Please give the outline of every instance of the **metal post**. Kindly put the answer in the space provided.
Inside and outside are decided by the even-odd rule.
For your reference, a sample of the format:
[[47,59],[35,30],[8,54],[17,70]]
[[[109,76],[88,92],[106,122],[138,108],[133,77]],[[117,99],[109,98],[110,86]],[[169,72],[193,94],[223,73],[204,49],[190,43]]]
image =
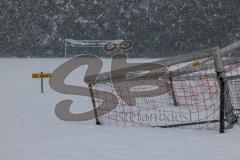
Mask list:
[[225,117],[225,105],[224,107],[225,99],[224,95],[225,89],[225,84],[224,79],[220,76],[219,75],[221,74],[218,74],[219,79],[220,91],[220,127],[219,131],[220,133],[224,133],[225,125],[225,119],[224,121]]
[[173,85],[173,81],[172,72],[170,72],[170,77],[169,78],[172,91],[173,101],[174,99],[174,105],[177,106],[178,106],[176,98],[174,89]]
[[65,40],[65,49],[64,54],[66,59],[66,55],[67,53],[66,54],[67,50],[67,45]]
[[[44,92],[43,87],[43,78],[41,76],[41,93],[43,93]],[[43,74],[43,72],[40,73]]]
[[90,92],[91,98],[93,106],[94,113],[96,121],[96,125],[100,125],[100,122],[98,118],[97,110],[95,101],[92,87],[92,86],[95,84],[91,83],[88,85]]
[[219,82],[220,88],[220,127],[219,131],[220,133],[224,133],[225,125],[224,118],[225,120],[225,105],[224,107],[225,101],[224,91],[225,89],[225,84],[224,80],[225,76],[225,72],[221,56],[219,52],[219,48],[216,53],[214,55],[214,60],[215,68]]

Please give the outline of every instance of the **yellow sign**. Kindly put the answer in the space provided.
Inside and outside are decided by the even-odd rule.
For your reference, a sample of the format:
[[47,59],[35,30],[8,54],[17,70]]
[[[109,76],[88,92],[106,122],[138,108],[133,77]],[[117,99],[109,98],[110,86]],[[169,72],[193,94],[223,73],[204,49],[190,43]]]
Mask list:
[[197,60],[192,62],[192,67],[198,67],[200,64],[201,63]]
[[32,78],[51,78],[52,77],[52,73],[33,73],[32,76]]

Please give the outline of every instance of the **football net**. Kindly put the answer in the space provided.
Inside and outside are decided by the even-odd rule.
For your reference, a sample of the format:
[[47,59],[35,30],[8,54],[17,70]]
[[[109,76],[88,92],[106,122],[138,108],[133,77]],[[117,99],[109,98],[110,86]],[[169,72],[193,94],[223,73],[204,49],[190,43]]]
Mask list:
[[[101,124],[123,126],[138,126],[155,127],[168,128],[175,127],[207,129],[211,129],[218,130],[221,126],[221,120],[223,128],[236,121],[235,117],[240,108],[240,99],[239,95],[240,85],[240,63],[238,59],[223,59],[225,73],[230,78],[224,80],[224,90],[221,88],[215,66],[214,56],[203,56],[198,59],[196,58],[185,59],[183,63],[179,63],[171,61],[157,61],[165,63],[164,74],[162,69],[156,69],[146,73],[140,70],[119,80],[112,76],[110,81],[100,77],[91,85],[90,90],[92,90],[92,96],[94,103],[95,114],[97,121]],[[109,98],[107,93],[110,93],[116,97],[117,101]],[[107,107],[99,107],[104,101]],[[99,96],[97,90],[103,91]],[[103,100],[96,97],[105,97]],[[221,116],[221,105],[223,114]]]
[[64,56],[65,58],[74,56],[80,53],[82,54],[86,54],[98,52],[99,53],[100,53],[107,49],[103,47],[107,46],[105,45],[108,44],[119,44],[124,41],[122,40],[79,40],[69,39],[65,39],[64,50]]
[[[107,113],[99,118],[101,124],[114,124],[120,126],[139,126],[162,127],[166,128],[180,126],[184,127],[211,128],[217,128],[219,120],[219,101],[218,82],[214,70],[210,69],[196,74],[189,74],[181,76],[182,75],[171,77],[169,73],[158,78],[159,77],[154,77],[143,79],[128,81],[129,80],[110,83],[97,83],[94,85],[94,89],[104,91],[111,93],[117,97],[118,103],[115,109],[110,112],[106,111],[109,108],[102,109],[98,109],[99,115],[102,115],[101,112]],[[176,74],[181,72],[180,67],[182,64],[168,67],[168,70],[175,68],[172,73]],[[97,109],[102,104],[104,100],[95,99]],[[112,105],[112,102],[106,98],[108,100],[107,104]],[[127,102],[133,101],[135,102],[132,104]],[[96,92],[94,97],[98,97]]]

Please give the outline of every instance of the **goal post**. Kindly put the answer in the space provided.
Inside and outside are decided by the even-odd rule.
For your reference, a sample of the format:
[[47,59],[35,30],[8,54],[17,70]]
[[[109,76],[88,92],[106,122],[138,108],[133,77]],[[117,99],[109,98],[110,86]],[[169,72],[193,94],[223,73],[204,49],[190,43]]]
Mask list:
[[[211,129],[218,128],[219,124],[219,104],[218,93],[213,91],[213,93],[209,92],[206,93],[207,88],[212,87],[218,87],[218,82],[216,78],[210,78],[204,75],[201,79],[190,77],[187,79],[182,80],[174,77],[173,83],[177,104],[177,107],[172,96],[173,91],[170,85],[170,81],[169,77],[161,77],[161,79],[144,79],[133,81],[127,81],[111,83],[97,83],[94,85],[94,89],[108,92],[115,95],[118,99],[118,104],[114,110],[98,118],[102,124],[115,124],[119,126],[139,126],[160,127],[164,128],[173,127],[181,127],[206,128]],[[94,98],[95,100],[96,106],[100,106],[104,100]],[[136,102],[133,104],[127,104],[126,101],[131,101],[133,98]],[[96,92],[92,95],[98,97]],[[100,113],[105,111],[97,109]],[[108,102],[110,106],[113,102]],[[206,96],[206,100],[202,99]]]
[[[166,128],[175,127],[209,129],[219,130],[222,134],[228,125],[231,127],[235,120],[233,100],[237,95],[231,95],[230,90],[233,90],[232,85],[240,87],[238,80],[233,82],[227,79],[230,77],[225,74],[226,68],[240,63],[238,61],[231,59],[222,60],[223,53],[221,49],[215,48],[196,52],[202,55],[190,54],[173,59],[171,58],[155,62],[166,66],[166,73],[162,75],[163,69],[152,70],[147,73],[141,72],[141,68],[145,64],[134,66],[130,69],[132,75],[118,81],[113,79],[120,77],[111,76],[112,72],[108,72],[98,75],[95,81],[91,76],[87,77],[88,82],[95,83],[92,86],[92,98],[96,111],[96,119],[102,124],[113,124],[119,126],[141,126]],[[110,107],[114,103],[105,95],[98,96],[96,90],[104,91],[113,95],[117,98],[118,103],[113,110],[106,107],[102,110],[99,106],[106,100]],[[240,75],[240,65],[236,66],[238,73],[232,70],[229,72]],[[194,66],[188,64],[192,64],[197,60],[204,63]],[[126,69],[112,71],[117,72],[128,70]],[[105,97],[105,99],[99,99],[96,97]],[[100,118],[97,115],[102,115]],[[226,50],[229,52],[229,48]]]
[[110,43],[119,44],[124,41],[122,40],[79,40],[69,39],[65,39],[64,48],[64,57],[67,58],[68,56],[68,49],[69,47],[82,48],[103,48],[106,44]]
[[[101,112],[106,112],[106,114],[98,118],[101,124],[113,123],[120,126],[139,126],[160,127],[164,128],[173,127],[186,127],[190,126],[194,128],[217,128],[219,125],[219,104],[218,93],[205,93],[208,87],[218,87],[218,82],[216,77],[208,77],[208,74],[205,70],[202,77],[195,77],[190,75],[183,77],[179,76],[172,79],[173,85],[173,89],[171,86],[171,78],[167,74],[159,78],[154,75],[152,76],[142,77],[141,79],[110,82],[99,81],[93,86],[95,90],[101,90],[112,94],[116,96],[118,100],[118,104],[114,110],[109,113],[98,108],[104,100],[96,99],[98,93],[93,91],[93,95],[94,103],[96,106],[98,114],[95,115],[101,115]],[[133,100],[136,102],[133,104],[128,104],[127,102]],[[173,94],[175,95],[176,101],[174,101]],[[203,97],[208,98],[203,102]],[[110,107],[113,102],[108,102]],[[214,94],[212,98],[210,94]],[[180,105],[175,105],[176,102]],[[213,74],[215,72],[209,71]]]

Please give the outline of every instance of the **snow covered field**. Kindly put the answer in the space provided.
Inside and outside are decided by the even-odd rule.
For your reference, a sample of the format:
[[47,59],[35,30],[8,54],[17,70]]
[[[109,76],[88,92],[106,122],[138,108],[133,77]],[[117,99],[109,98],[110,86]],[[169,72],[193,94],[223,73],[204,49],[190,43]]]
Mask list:
[[[57,103],[61,100],[69,98],[74,100],[74,104],[71,108],[71,112],[83,112],[91,108],[91,103],[89,98],[66,95],[59,94],[51,89],[48,84],[48,80],[44,80],[44,94],[40,94],[40,79],[31,79],[31,74],[37,72],[51,72],[67,59],[10,59],[2,58],[0,61],[0,128],[0,160],[86,160],[139,160],[144,159],[153,160],[157,159],[176,160],[219,160],[240,159],[240,128],[236,125],[234,129],[227,130],[225,134],[220,134],[214,131],[183,129],[137,128],[125,128],[110,126],[98,126],[94,125],[94,121],[82,122],[68,122],[59,120],[55,115],[54,110]],[[83,67],[73,72],[67,79],[67,83],[78,85],[82,84],[82,74],[86,68]],[[109,61],[105,60],[106,64],[102,70],[108,70]]]

